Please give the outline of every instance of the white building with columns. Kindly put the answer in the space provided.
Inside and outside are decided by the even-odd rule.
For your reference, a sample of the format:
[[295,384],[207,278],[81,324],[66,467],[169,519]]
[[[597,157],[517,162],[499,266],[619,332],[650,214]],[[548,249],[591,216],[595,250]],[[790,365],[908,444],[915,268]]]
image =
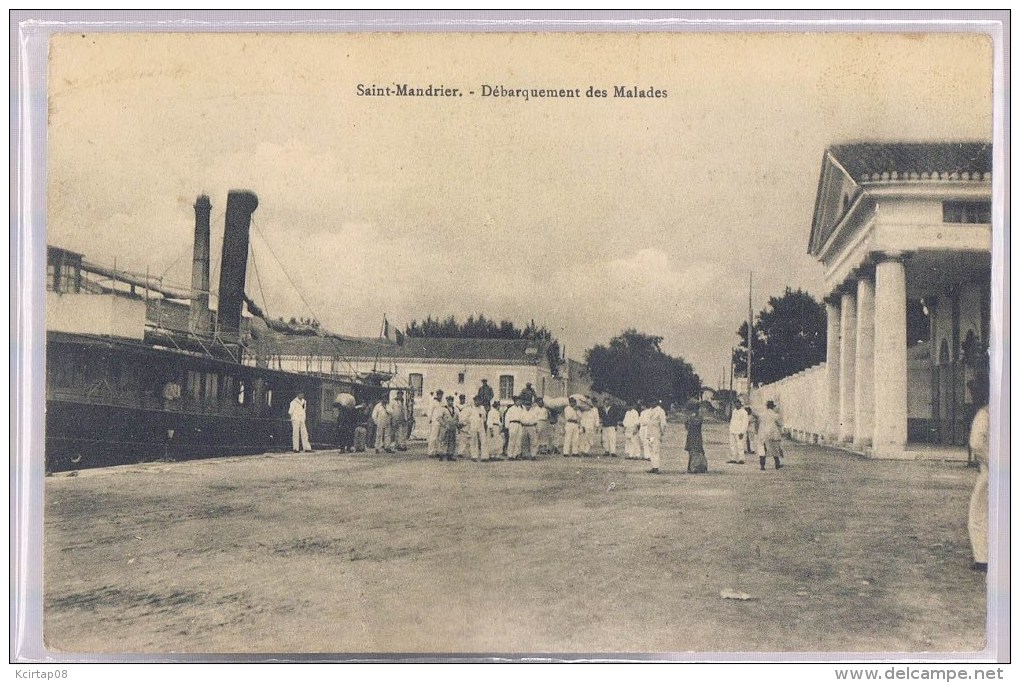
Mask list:
[[845,444],[878,457],[911,457],[909,444],[965,445],[968,426],[976,408],[972,380],[987,382],[991,262],[991,143],[857,143],[830,147],[824,154],[808,250],[825,268],[827,327],[824,425],[817,425],[820,437],[827,442]]

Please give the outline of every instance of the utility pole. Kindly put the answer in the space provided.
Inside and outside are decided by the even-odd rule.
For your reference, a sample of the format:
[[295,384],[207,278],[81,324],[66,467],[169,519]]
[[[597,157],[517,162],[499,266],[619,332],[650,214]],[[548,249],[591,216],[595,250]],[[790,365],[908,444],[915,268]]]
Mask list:
[[732,417],[734,398],[734,363],[735,349],[731,349],[730,369],[729,384],[728,405],[729,408],[727,417],[728,419]]
[[753,280],[753,271],[751,271],[749,279],[748,319],[747,336],[747,359],[746,363],[747,369],[747,401],[749,406],[751,403],[752,386],[751,382],[752,360],[752,347],[753,311],[752,302]]

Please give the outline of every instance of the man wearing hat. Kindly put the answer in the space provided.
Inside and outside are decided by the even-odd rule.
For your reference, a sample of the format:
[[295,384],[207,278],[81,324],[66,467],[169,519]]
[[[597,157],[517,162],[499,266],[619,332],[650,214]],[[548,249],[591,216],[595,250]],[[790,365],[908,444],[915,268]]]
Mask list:
[[642,411],[640,415],[640,430],[642,437],[644,459],[650,460],[652,468],[650,472],[658,473],[661,466],[661,443],[666,427],[666,415],[660,401]]
[[431,457],[435,457],[439,455],[440,421],[440,412],[445,410],[444,399],[444,393],[441,389],[435,391],[429,406],[427,416],[428,414],[429,430],[427,444],[427,454]]
[[[534,460],[538,451],[538,424],[540,417],[540,410],[531,399],[525,399],[521,413],[521,450],[523,459]],[[526,442],[527,448],[523,448]]]
[[626,459],[640,459],[641,449],[639,430],[640,424],[640,417],[641,403],[639,401],[633,404],[629,404],[626,412],[623,418],[622,424],[626,441],[625,448]]
[[493,458],[502,458],[504,442],[503,437],[503,423],[500,403],[495,400],[487,413],[486,423],[488,432],[489,455]]
[[620,408],[607,398],[603,402],[602,406],[598,407],[599,418],[602,428],[602,445],[607,454],[612,457],[617,457],[617,427],[621,421],[621,413]]
[[524,411],[522,404],[521,396],[514,396],[514,403],[507,411],[504,416],[504,422],[508,433],[507,452],[508,459],[515,460],[519,458],[521,454],[522,428],[522,415]]
[[292,423],[292,443],[294,452],[301,450],[311,451],[310,441],[306,424],[306,413],[307,403],[303,392],[299,392],[290,404],[288,413]]
[[391,416],[387,409],[387,401],[384,399],[380,399],[373,410],[372,415],[372,420],[375,425],[376,430],[375,439],[375,452],[378,453],[383,450],[388,453],[394,453],[389,444],[392,438],[391,431]]
[[487,435],[487,412],[481,396],[476,396],[473,401],[473,405],[461,411],[467,416],[466,422],[470,457],[472,461],[488,462],[489,458],[489,449]]
[[463,458],[467,456],[469,451],[468,424],[470,417],[469,411],[473,409],[473,404],[468,404],[466,398],[466,394],[461,393],[458,397],[458,402],[456,408],[458,415],[458,422],[459,428],[457,440],[456,454],[458,458]]
[[590,457],[596,440],[599,436],[600,428],[599,414],[597,409],[593,405],[589,405],[586,410],[580,410],[580,426],[579,449],[583,457]]
[[404,400],[404,392],[399,389],[391,399],[387,409],[390,415],[391,433],[391,445],[398,451],[406,451],[407,409]]
[[543,398],[539,397],[536,401],[536,411],[538,415],[537,440],[538,445],[537,449],[538,455],[551,453],[553,449],[550,425],[550,412],[545,406]]
[[488,385],[488,380],[483,378],[480,386],[476,395],[482,402],[481,404],[487,411],[493,400],[494,394],[492,388]]
[[760,470],[765,470],[767,457],[772,456],[777,471],[783,466],[782,461],[783,454],[782,449],[782,423],[774,402],[770,400],[766,402],[766,409],[760,419],[760,438],[764,446],[764,451],[759,457]]
[[580,411],[577,408],[577,400],[571,396],[568,400],[568,405],[564,410],[563,417],[565,426],[563,452],[563,457],[579,456]]
[[458,415],[454,403],[454,396],[450,395],[446,397],[446,404],[438,413],[437,421],[439,425],[438,451],[437,456],[439,460],[456,461],[454,456],[458,440]]
[[729,432],[731,459],[726,462],[734,464],[744,464],[744,458],[746,434],[749,424],[749,414],[744,410],[740,401],[736,401],[733,407],[729,427]]

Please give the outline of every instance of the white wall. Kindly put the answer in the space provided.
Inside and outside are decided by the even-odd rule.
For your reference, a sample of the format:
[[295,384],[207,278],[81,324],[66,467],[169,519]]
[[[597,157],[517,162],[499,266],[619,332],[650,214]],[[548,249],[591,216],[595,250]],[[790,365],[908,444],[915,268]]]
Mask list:
[[[755,388],[752,398],[752,407],[757,413],[765,410],[766,401],[771,400],[775,402],[785,427],[793,439],[814,443],[825,433],[826,406],[827,396],[826,391],[825,362],[774,383]],[[926,419],[931,418],[931,368],[926,358],[908,358],[908,417]]]
[[71,333],[105,335],[140,340],[144,338],[146,306],[144,301],[102,294],[70,293],[60,293],[47,291],[46,330]]
[[814,443],[825,431],[826,409],[827,396],[826,391],[825,362],[771,384],[755,388],[752,394],[752,409],[759,414],[764,411],[767,400],[774,400],[785,427],[793,438]]

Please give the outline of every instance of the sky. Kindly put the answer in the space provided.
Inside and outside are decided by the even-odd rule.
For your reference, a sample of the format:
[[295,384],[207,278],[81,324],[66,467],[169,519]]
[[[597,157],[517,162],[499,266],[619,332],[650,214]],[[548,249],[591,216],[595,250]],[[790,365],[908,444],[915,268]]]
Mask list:
[[[247,291],[272,317],[315,317],[330,331],[353,336],[378,336],[384,315],[399,326],[417,318],[477,315],[548,326],[573,359],[629,328],[663,337],[662,349],[693,364],[705,383],[715,386],[728,366],[738,327],[748,314],[748,277],[753,271],[755,312],[790,286],[823,297],[822,266],[806,253],[822,156],[829,145],[855,141],[992,140],[992,42],[977,34],[388,34],[58,34],[50,44],[47,243],[83,253],[90,261],[164,276],[167,283],[190,284],[195,198],[204,193],[212,198],[212,281],[216,286],[227,191],[242,188],[257,193]],[[358,96],[358,86],[395,86],[459,88],[459,97]],[[578,98],[485,97],[483,87],[579,89]],[[659,98],[614,98],[617,86],[666,92]],[[609,97],[586,97],[592,85]]]

